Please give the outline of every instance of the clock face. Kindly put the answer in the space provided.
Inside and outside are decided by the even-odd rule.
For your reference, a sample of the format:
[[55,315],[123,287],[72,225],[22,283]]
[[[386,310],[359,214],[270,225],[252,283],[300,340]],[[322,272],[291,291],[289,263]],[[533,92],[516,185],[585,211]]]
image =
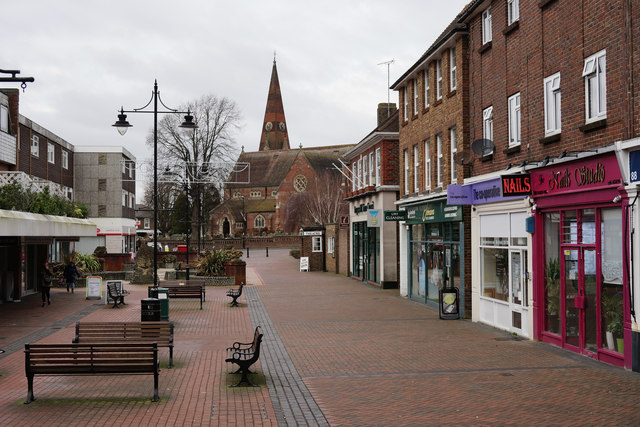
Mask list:
[[284,131],[285,129],[285,125],[282,121],[281,123],[280,121],[279,126],[280,131]]
[[265,125],[266,132],[267,131],[271,131],[273,127],[273,124],[271,122],[267,122]]

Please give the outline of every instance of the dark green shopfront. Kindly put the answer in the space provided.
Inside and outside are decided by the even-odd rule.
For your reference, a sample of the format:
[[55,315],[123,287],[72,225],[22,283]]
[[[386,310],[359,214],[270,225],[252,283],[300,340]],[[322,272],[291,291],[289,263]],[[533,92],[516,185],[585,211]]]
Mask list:
[[464,303],[470,294],[470,289],[467,289],[466,283],[470,283],[470,279],[465,280],[465,229],[463,219],[463,206],[448,206],[444,200],[418,203],[404,206],[406,211],[407,255],[407,263],[408,295],[411,299],[431,305],[437,305],[440,289],[457,288],[459,292],[460,314],[465,317],[465,308],[470,312],[470,304]]

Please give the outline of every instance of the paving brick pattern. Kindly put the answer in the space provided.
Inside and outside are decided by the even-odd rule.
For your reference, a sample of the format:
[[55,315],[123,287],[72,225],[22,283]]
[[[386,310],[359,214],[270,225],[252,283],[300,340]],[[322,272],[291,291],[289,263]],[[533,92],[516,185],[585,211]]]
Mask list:
[[[8,351],[0,356],[0,425],[100,426],[115,425],[282,425],[383,425],[387,426],[460,425],[640,425],[640,376],[542,343],[520,340],[494,329],[466,321],[441,321],[433,309],[398,296],[397,290],[381,290],[335,274],[300,271],[286,250],[272,250],[268,259],[254,251],[248,262],[248,286],[239,308],[230,308],[225,287],[209,287],[203,311],[196,300],[170,300],[170,318],[176,323],[174,369],[168,369],[168,349],[161,349],[160,402],[151,403],[153,380],[152,376],[80,376],[36,377],[34,382],[36,401],[26,406],[23,342],[71,342],[74,320],[105,321],[140,320],[140,299],[146,298],[147,286],[125,285],[132,292],[123,308],[115,309],[86,300],[81,293],[71,294],[54,288],[51,305],[41,309],[39,295],[25,297],[21,303],[0,305],[0,348]],[[226,348],[235,341],[249,341],[255,325],[262,325],[265,335],[263,352],[251,378],[259,388],[230,388],[239,378],[224,361]]]

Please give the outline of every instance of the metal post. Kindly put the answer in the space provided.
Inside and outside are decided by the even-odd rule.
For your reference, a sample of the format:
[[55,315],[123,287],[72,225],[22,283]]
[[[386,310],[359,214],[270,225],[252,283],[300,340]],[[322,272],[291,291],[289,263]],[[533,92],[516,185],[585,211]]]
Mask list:
[[190,243],[191,225],[192,227],[191,220],[191,215],[189,197],[190,192],[189,191],[189,185],[187,181],[186,188],[186,203],[188,220],[186,238],[186,267],[185,265],[186,280],[190,280]]
[[266,248],[266,257],[269,257],[268,245]]
[[248,247],[246,248],[247,252],[247,258],[251,257],[250,256],[249,248]]
[[157,260],[158,230],[158,194],[157,183],[158,179],[157,174],[157,154],[158,132],[157,126],[158,108],[158,90],[157,79],[154,83],[153,100],[154,98],[154,108],[153,112],[154,116],[154,187],[153,191],[154,199],[154,250],[153,273],[154,276],[153,281],[154,287],[158,287],[157,268]]

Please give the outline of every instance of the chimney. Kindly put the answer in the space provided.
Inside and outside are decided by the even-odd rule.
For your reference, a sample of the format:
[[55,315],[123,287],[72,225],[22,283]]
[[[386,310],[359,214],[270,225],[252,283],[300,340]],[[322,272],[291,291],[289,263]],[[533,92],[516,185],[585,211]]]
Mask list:
[[392,114],[394,114],[397,108],[395,103],[379,103],[377,110],[377,127],[381,126]]

